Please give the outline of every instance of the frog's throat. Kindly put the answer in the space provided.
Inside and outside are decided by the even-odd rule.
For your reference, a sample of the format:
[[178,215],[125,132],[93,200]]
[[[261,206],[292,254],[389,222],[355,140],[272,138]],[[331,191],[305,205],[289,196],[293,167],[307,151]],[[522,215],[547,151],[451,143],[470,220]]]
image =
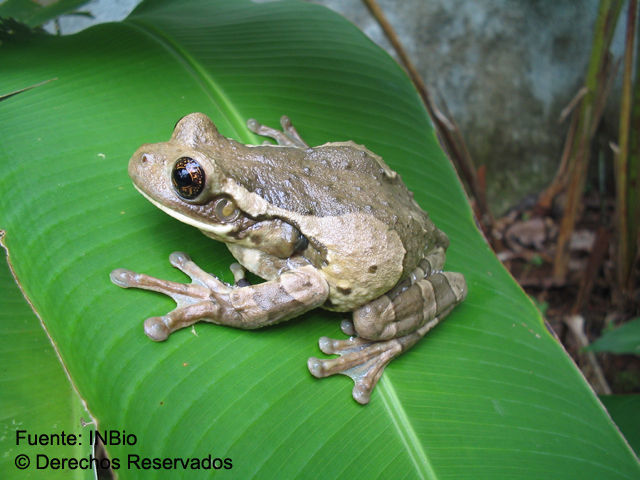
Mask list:
[[219,236],[225,237],[233,228],[233,224],[224,224],[206,223],[192,218],[188,216],[170,209],[160,203],[152,198],[134,184],[134,186],[142,196],[155,206],[167,214],[183,223],[193,226],[202,231],[209,232]]

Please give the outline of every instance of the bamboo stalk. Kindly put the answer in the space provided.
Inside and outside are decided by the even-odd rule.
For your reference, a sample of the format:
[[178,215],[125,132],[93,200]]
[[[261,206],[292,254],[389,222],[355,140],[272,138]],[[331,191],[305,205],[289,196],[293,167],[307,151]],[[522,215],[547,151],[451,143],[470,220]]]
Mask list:
[[[636,76],[635,80],[633,105],[631,113],[631,123],[629,143],[628,172],[628,235],[630,271],[629,272],[628,291],[631,292],[637,286],[634,281],[632,266],[639,254],[640,230],[640,72],[637,65],[636,66]],[[638,64],[640,57],[640,42],[637,42],[636,49],[636,64]],[[636,277],[635,282],[639,281]],[[639,13],[636,9],[636,15]]]
[[[615,157],[616,189],[616,217],[618,238],[617,239],[617,276],[619,303],[630,296],[630,271],[636,254],[637,234],[637,172],[638,163],[637,152],[637,131],[631,132],[633,96],[632,87],[632,75],[634,55],[634,47],[637,7],[637,0],[630,0],[628,9],[625,42],[624,65],[621,100],[618,148]],[[630,135],[635,137],[635,157],[630,161]],[[636,104],[638,95],[638,84],[636,80]],[[636,105],[636,115],[638,114]]]
[[606,94],[610,67],[608,52],[618,18],[623,4],[623,0],[601,0],[596,23],[591,56],[588,68],[585,84],[587,91],[581,100],[579,110],[575,113],[578,117],[576,126],[569,152],[567,167],[568,174],[567,197],[563,217],[561,221],[554,261],[553,276],[554,281],[558,283],[564,283],[568,271],[569,255],[569,241],[573,232],[578,216],[585,184],[592,136],[596,129],[603,107]]

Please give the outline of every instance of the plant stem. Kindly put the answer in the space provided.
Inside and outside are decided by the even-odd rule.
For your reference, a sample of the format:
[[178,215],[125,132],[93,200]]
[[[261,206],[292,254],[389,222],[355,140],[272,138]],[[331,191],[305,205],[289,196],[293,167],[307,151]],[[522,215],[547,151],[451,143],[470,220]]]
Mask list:
[[616,187],[616,214],[618,237],[617,260],[617,278],[619,297],[619,301],[630,297],[632,285],[630,275],[636,254],[638,227],[638,195],[637,191],[638,169],[638,131],[640,120],[640,86],[637,77],[635,84],[635,96],[632,90],[632,75],[634,56],[634,47],[637,7],[637,0],[630,0],[628,9],[625,44],[623,80],[622,87],[618,149],[615,159]]
[[574,230],[580,207],[585,184],[591,140],[599,122],[608,89],[607,80],[610,63],[608,59],[608,51],[622,6],[623,0],[601,0],[595,29],[591,56],[585,83],[587,90],[580,102],[579,110],[575,113],[578,117],[575,130],[572,135],[567,164],[568,178],[567,195],[564,213],[560,227],[554,262],[553,276],[556,283],[564,283],[567,274],[569,259],[569,241]]

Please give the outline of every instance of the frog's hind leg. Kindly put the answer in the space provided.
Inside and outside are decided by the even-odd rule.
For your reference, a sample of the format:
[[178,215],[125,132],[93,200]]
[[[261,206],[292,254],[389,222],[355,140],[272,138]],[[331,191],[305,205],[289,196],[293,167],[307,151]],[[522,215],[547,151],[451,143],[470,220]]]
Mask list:
[[259,135],[273,138],[279,145],[286,146],[296,147],[305,149],[310,147],[307,143],[303,141],[299,134],[287,116],[282,116],[280,120],[282,131],[277,130],[275,129],[261,124],[254,119],[250,119],[247,121],[247,125],[250,130]]
[[394,358],[414,345],[430,330],[440,322],[466,295],[466,286],[463,275],[456,273],[439,271],[444,261],[444,249],[438,249],[426,257],[410,276],[389,292],[354,312],[352,322],[343,322],[343,331],[350,336],[357,332],[358,336],[343,340],[336,340],[325,337],[321,338],[319,344],[321,350],[327,354],[340,354],[339,358],[325,359],[309,358],[308,366],[312,374],[317,377],[324,377],[338,373],[350,376],[354,381],[353,398],[361,404],[368,403],[371,393],[387,364]]
[[419,265],[412,273],[389,292],[355,311],[353,317],[355,329],[359,336],[373,340],[387,340],[400,337],[415,331],[433,319],[441,319],[466,297],[467,289],[463,274],[442,271],[445,256],[443,248],[438,248],[422,260]]

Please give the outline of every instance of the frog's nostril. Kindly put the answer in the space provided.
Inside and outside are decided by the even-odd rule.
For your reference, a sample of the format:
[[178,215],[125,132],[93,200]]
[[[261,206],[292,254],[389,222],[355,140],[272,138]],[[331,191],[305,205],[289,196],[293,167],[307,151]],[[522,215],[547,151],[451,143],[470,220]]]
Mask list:
[[141,163],[145,164],[146,163],[150,160],[150,156],[146,153],[141,156]]

